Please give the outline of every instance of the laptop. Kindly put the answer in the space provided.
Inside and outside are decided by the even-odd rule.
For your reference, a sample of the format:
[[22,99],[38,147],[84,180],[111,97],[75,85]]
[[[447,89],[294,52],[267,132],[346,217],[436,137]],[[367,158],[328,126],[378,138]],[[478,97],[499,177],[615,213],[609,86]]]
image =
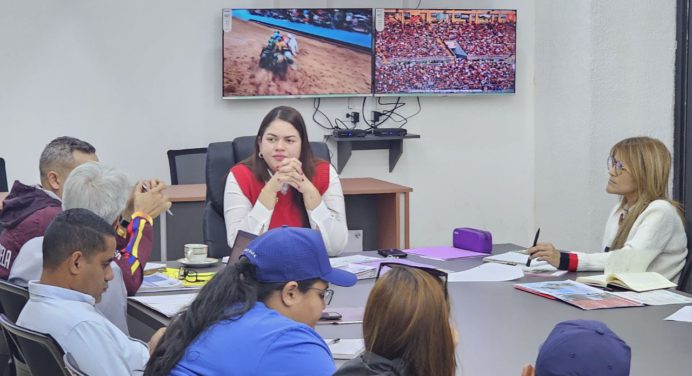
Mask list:
[[238,262],[240,257],[243,253],[243,251],[251,241],[257,237],[257,235],[242,230],[238,230],[235,240],[232,247],[229,259],[227,265],[229,266],[233,265]]

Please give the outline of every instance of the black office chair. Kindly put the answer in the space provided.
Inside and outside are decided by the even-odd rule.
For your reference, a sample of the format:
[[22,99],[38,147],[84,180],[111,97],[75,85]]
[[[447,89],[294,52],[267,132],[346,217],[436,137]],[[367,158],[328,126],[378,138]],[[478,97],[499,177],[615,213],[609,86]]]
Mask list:
[[[235,139],[231,142],[219,142],[209,144],[207,153],[206,176],[207,193],[203,216],[203,229],[205,242],[208,247],[210,257],[222,257],[230,255],[230,249],[227,244],[226,233],[226,227],[223,214],[223,204],[225,184],[227,176],[231,167],[251,155],[254,151],[255,136],[243,136]],[[330,161],[329,149],[324,142],[310,142],[314,157]]]
[[29,301],[29,293],[27,289],[4,280],[0,280],[0,313],[4,313],[8,318],[15,323],[24,306]]
[[8,192],[8,184],[7,180],[5,162],[4,158],[0,158],[0,192]]
[[679,277],[677,289],[684,292],[692,293],[692,252],[689,248],[685,266],[683,268]]
[[168,156],[171,179],[171,184],[201,184],[205,182],[205,164],[207,148],[192,148],[194,149],[168,150],[167,154]]
[[25,361],[32,375],[36,376],[49,375],[61,375],[70,376],[68,369],[64,366],[63,360],[64,352],[58,343],[50,335],[34,331],[17,325],[6,317],[4,314],[0,314],[0,324],[7,337],[12,349],[18,352],[13,354],[13,357],[21,359]]
[[78,365],[72,354],[68,352],[64,354],[63,361],[66,367],[72,376],[88,376],[87,374],[82,371],[81,370]]

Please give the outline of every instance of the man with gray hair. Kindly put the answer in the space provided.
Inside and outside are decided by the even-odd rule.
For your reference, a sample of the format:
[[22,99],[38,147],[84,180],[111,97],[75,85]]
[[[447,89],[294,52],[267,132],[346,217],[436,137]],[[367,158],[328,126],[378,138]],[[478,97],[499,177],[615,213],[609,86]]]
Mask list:
[[[127,229],[121,228],[122,214],[128,204],[128,198],[132,190],[126,175],[118,169],[96,162],[88,162],[77,167],[69,175],[64,185],[63,200],[62,206],[64,210],[76,208],[88,209],[112,225],[117,232],[115,257],[111,265],[115,275],[97,308],[112,322],[127,334],[126,311],[126,296],[135,294],[142,282],[144,266],[149,259],[152,249],[152,220],[171,205],[162,192],[165,185],[156,180],[137,183],[132,196],[133,215]],[[29,241],[22,247],[10,273],[9,281],[21,286],[27,286],[29,281],[40,279],[44,259],[42,253],[43,237],[38,237]]]
[[29,240],[38,236],[42,236],[50,222],[61,212],[61,200],[63,184],[70,172],[77,166],[88,161],[98,161],[94,147],[87,142],[71,137],[60,137],[51,141],[44,149],[40,158],[39,167],[41,182],[41,186],[29,186],[15,181],[9,194],[3,202],[0,214],[0,227],[4,228],[0,234],[0,279],[7,279],[14,261],[23,245]]

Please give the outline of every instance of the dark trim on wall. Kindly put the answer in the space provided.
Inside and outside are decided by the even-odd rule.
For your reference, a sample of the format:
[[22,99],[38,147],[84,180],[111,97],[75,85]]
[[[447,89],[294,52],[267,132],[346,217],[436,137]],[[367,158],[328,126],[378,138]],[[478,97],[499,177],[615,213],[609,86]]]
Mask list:
[[691,91],[690,83],[690,48],[689,44],[690,28],[690,0],[677,0],[676,30],[676,48],[675,85],[674,123],[673,198],[683,205],[686,213],[691,213],[688,207],[692,197],[691,184],[687,184],[687,176],[692,176],[692,171],[688,171],[692,163],[687,163],[688,151],[692,152],[692,145],[688,145],[690,141],[687,136],[692,128],[688,111],[688,96]]

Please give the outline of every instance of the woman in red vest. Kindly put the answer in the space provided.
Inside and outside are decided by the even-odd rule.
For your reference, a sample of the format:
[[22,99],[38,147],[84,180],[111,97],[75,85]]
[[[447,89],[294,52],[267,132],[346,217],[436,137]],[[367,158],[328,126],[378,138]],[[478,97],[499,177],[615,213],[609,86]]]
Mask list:
[[338,255],[346,246],[348,234],[343,193],[337,173],[327,161],[314,159],[308,139],[304,121],[300,113],[292,107],[280,106],[271,110],[264,118],[259,128],[253,154],[231,168],[226,182],[224,200],[224,214],[227,230],[228,243],[231,247],[239,230],[260,234],[270,229],[286,225],[290,227],[309,227],[319,230],[330,256]]

